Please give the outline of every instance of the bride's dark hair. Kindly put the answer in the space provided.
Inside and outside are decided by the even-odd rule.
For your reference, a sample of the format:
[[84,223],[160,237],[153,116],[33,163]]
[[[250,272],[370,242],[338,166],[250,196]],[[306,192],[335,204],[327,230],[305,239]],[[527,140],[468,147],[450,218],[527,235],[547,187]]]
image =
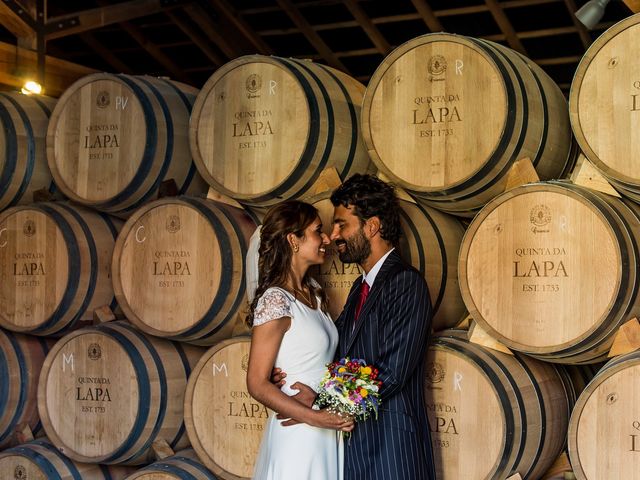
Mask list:
[[[246,320],[248,327],[253,326],[254,313],[258,300],[267,289],[274,286],[284,288],[291,275],[292,249],[286,236],[291,233],[300,238],[304,236],[306,228],[313,223],[318,216],[318,212],[316,208],[307,203],[295,200],[291,200],[280,203],[269,210],[263,220],[260,237],[258,268],[258,284],[254,298],[250,305]],[[302,281],[302,285],[307,287],[314,296],[320,296],[322,309],[326,311],[327,301],[325,292],[320,288],[312,284],[312,280],[307,273]]]

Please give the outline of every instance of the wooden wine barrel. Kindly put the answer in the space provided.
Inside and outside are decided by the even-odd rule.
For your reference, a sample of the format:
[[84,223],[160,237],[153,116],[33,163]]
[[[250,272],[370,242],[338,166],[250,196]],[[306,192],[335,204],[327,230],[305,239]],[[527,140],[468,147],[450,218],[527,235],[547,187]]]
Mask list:
[[537,479],[550,467],[564,446],[569,416],[569,405],[562,381],[554,365],[538,361],[521,354],[509,355],[468,342],[464,331],[448,330],[434,337],[426,357],[425,397],[435,461],[437,479],[442,480],[474,479],[503,480],[518,472],[523,479]]
[[36,437],[41,434],[42,428],[37,409],[37,391],[40,372],[47,353],[53,342],[42,338],[14,333],[0,329],[0,449],[8,448],[13,438],[13,434],[18,424],[26,423]]
[[38,409],[47,437],[65,455],[79,462],[114,464],[131,464],[148,463],[152,458],[150,448],[153,441],[163,439],[174,449],[188,447],[188,441],[184,433],[183,412],[184,391],[187,379],[203,350],[195,347],[146,336],[125,322],[118,321],[75,331],[59,340],[46,358],[41,374],[38,390]]
[[640,450],[640,407],[637,394],[639,388],[640,368],[640,353],[636,351],[616,358],[607,363],[594,379],[589,383],[577,402],[571,416],[568,433],[568,449],[575,476],[581,480],[610,479],[640,479],[640,460],[637,455]]
[[66,457],[47,441],[43,440],[36,440],[6,450],[0,453],[0,471],[3,479],[20,480],[78,480],[82,479],[101,480],[119,480],[124,479],[135,470],[120,466],[111,466],[81,463],[75,462]]
[[445,33],[422,35],[398,47],[383,61],[370,80],[363,102],[362,119],[363,138],[373,161],[380,170],[398,185],[419,196],[436,208],[463,216],[472,216],[482,205],[505,190],[506,174],[515,161],[529,156],[541,179],[558,178],[569,161],[572,142],[566,100],[557,85],[535,64],[514,51],[489,41]]
[[159,78],[98,73],[86,76],[74,83],[61,97],[52,114],[47,134],[47,159],[56,184],[72,200],[106,212],[126,215],[148,201],[156,199],[162,182],[173,179],[179,194],[197,194],[206,192],[205,185],[197,173],[190,154],[188,140],[189,115],[197,90],[184,84]]
[[469,226],[462,243],[459,260],[459,278],[463,299],[473,318],[491,335],[512,349],[524,352],[544,360],[563,363],[593,363],[605,360],[615,333],[621,324],[640,313],[637,270],[640,233],[640,206],[564,182],[550,182],[517,187],[501,195],[486,205]]
[[597,363],[595,364],[573,365],[557,365],[557,371],[563,379],[570,405],[573,407],[582,392],[599,371],[603,367],[604,363]]
[[250,344],[250,337],[237,337],[219,343],[207,351],[195,367],[189,381],[185,395],[185,422],[188,436],[192,446],[203,463],[214,473],[225,480],[251,479],[264,428],[269,414],[267,409],[251,397],[247,390],[246,381]]
[[584,55],[576,71],[571,87],[569,102],[571,124],[576,138],[583,152],[607,177],[610,182],[622,193],[636,200],[640,200],[640,160],[637,153],[640,149],[640,132],[638,128],[640,117],[640,81],[636,67],[637,59],[640,54],[640,15],[635,14],[614,25],[596,39]]
[[115,301],[110,275],[110,264],[115,240],[121,221],[84,208],[56,202],[13,207],[0,214],[0,281],[0,326],[9,330],[37,335],[61,334],[92,318],[94,308],[109,304],[115,309]]
[[127,478],[127,480],[173,480],[177,479],[190,480],[217,480],[218,478],[201,463],[194,450],[188,449],[177,453],[175,455],[154,463],[138,471]]
[[153,335],[204,345],[210,345],[231,336],[234,328],[243,328],[246,303],[244,267],[248,241],[256,226],[253,220],[243,210],[221,203],[200,199],[182,197],[159,200],[139,209],[125,224],[115,246],[112,267],[114,288],[118,302],[130,321],[142,330]]
[[215,190],[243,202],[261,205],[272,205],[284,200],[303,196],[311,187],[323,170],[328,167],[335,167],[343,180],[354,173],[366,173],[372,166],[360,137],[359,126],[360,107],[365,87],[359,82],[337,70],[313,62],[272,56],[250,55],[233,60],[216,71],[201,90],[194,105],[190,130],[191,147],[196,165],[204,178]]
[[407,262],[412,265],[422,273],[428,285],[433,311],[432,328],[437,331],[457,325],[467,314],[458,283],[457,259],[465,229],[457,219],[427,206],[423,206],[404,200],[400,201],[402,209],[400,213],[403,236],[400,243],[400,252]]
[[50,114],[57,100],[44,96],[31,96],[9,92],[1,92],[0,97],[0,173],[0,210],[19,204],[31,203],[35,191],[43,189],[53,193],[55,189],[46,159],[45,136]]
[[[457,219],[427,206],[421,206],[405,200],[400,200],[401,209],[400,215],[403,234],[399,249],[404,259],[423,274],[429,287],[434,314],[432,326],[436,330],[451,328],[461,321],[466,314],[466,309],[462,299],[457,279],[457,261],[459,248],[465,229]],[[325,255],[325,264],[311,269],[312,276],[317,279],[328,295],[331,317],[336,319],[344,307],[349,292],[353,283],[363,272],[357,264],[343,264],[334,249],[330,248]],[[330,235],[333,227],[333,214],[334,208],[330,200],[331,191],[311,197],[306,200],[319,210],[324,232]]]

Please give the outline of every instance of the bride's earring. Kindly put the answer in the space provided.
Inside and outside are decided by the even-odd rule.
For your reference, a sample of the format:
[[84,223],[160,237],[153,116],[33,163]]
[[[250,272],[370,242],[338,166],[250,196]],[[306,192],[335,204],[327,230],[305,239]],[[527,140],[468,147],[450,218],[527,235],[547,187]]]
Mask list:
[[294,244],[293,243],[292,248],[295,254],[296,253],[297,253],[299,249],[299,246],[297,244]]

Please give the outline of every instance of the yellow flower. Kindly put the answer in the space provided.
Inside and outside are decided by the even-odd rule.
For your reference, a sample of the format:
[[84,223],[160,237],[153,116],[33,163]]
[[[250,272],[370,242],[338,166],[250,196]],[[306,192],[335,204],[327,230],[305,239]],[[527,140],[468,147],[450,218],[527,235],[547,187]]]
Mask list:
[[338,370],[339,373],[343,373],[346,372],[346,368],[344,367],[340,367]]
[[368,395],[368,391],[366,389],[362,388],[361,387],[359,394],[360,392],[360,395],[364,398],[366,398]]
[[362,367],[360,368],[360,372],[366,375],[368,375],[372,373],[372,371],[370,367],[366,366],[367,367]]

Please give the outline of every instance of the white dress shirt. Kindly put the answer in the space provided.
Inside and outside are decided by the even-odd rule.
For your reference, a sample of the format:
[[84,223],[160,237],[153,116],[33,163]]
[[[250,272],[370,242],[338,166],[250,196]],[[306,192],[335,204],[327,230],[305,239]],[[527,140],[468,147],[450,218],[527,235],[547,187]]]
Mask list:
[[384,262],[389,255],[395,248],[391,248],[386,254],[381,257],[371,269],[367,274],[363,273],[363,280],[366,281],[370,288],[372,287],[376,277],[380,270]]

